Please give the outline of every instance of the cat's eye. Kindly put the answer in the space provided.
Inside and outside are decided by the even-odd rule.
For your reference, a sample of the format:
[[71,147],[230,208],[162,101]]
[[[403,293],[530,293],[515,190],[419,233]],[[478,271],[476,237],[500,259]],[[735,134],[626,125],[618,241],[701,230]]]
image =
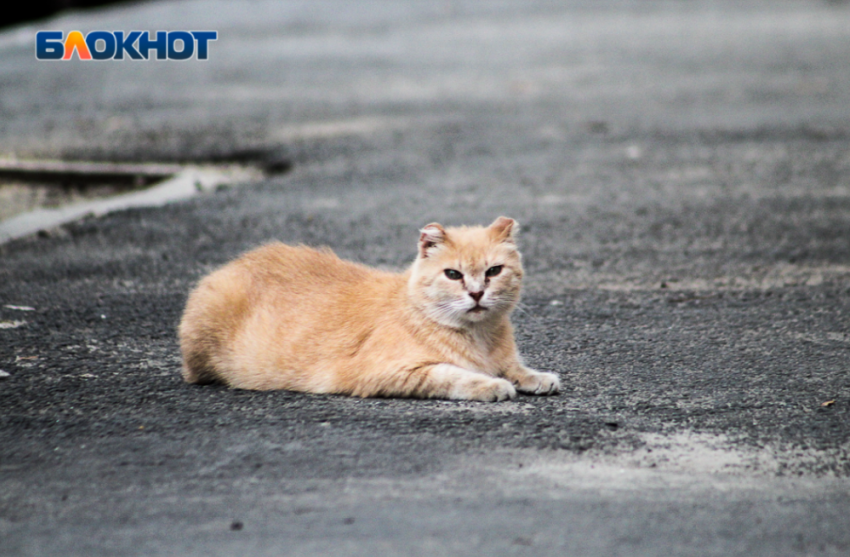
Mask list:
[[499,265],[491,267],[485,272],[485,276],[489,278],[490,277],[497,276],[502,270],[503,266],[502,265]]
[[451,280],[459,280],[463,278],[463,274],[460,272],[456,270],[452,269],[447,269],[443,272],[445,272],[445,276]]

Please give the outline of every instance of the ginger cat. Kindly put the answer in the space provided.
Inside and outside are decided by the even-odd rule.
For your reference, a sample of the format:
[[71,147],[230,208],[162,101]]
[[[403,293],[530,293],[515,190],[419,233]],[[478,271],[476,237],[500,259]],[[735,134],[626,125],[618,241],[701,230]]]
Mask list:
[[366,397],[411,397],[499,401],[514,398],[518,392],[546,395],[559,392],[559,377],[524,367],[518,355],[509,316],[519,298],[523,271],[514,235],[518,227],[513,219],[499,217],[488,227],[446,228],[434,222],[421,229],[417,257],[406,273],[389,273],[341,260],[328,249],[320,250],[274,243],[255,249],[204,278],[191,294],[179,328],[185,381],[192,383],[222,382],[234,388],[261,390],[280,389],[316,393],[333,393]]

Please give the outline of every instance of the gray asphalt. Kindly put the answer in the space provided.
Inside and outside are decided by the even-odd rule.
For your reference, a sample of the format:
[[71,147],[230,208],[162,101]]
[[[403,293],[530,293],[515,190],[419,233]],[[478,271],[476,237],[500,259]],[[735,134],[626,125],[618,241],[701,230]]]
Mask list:
[[[10,376],[0,380],[0,555],[847,555],[850,550],[850,318],[850,5],[843,2],[325,2],[152,2],[69,15],[0,33],[0,154],[119,161],[252,162],[277,173],[157,209],[133,209],[82,221],[0,246],[0,368]],[[487,223],[502,213],[519,220],[527,280],[522,307],[515,315],[519,347],[529,364],[561,375],[562,395],[493,404],[333,397],[281,392],[257,393],[182,384],[175,329],[189,289],[206,272],[268,239],[333,247],[342,257],[386,268],[402,268],[414,258],[418,226]],[[217,29],[207,62],[37,62],[33,57],[34,29]]]

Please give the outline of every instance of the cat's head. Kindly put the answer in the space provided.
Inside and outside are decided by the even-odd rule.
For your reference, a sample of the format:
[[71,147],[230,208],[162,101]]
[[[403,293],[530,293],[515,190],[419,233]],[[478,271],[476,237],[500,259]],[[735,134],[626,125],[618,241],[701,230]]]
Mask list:
[[465,327],[475,323],[485,322],[510,312],[519,299],[523,272],[520,255],[513,237],[519,228],[514,220],[506,217],[498,217],[489,227],[470,227],[444,228],[438,223],[429,224],[420,231],[419,252],[412,268],[408,291],[414,304],[437,322],[450,327]]

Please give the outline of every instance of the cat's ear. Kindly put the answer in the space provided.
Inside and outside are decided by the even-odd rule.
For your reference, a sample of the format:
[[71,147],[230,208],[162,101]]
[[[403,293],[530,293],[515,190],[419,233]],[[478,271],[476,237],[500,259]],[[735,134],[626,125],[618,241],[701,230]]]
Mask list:
[[519,230],[519,226],[516,221],[508,217],[500,216],[489,226],[491,233],[496,241],[514,243],[514,236]]
[[427,225],[420,230],[419,247],[419,256],[422,258],[427,258],[430,250],[438,245],[446,241],[446,233],[444,228],[438,223],[432,223]]

